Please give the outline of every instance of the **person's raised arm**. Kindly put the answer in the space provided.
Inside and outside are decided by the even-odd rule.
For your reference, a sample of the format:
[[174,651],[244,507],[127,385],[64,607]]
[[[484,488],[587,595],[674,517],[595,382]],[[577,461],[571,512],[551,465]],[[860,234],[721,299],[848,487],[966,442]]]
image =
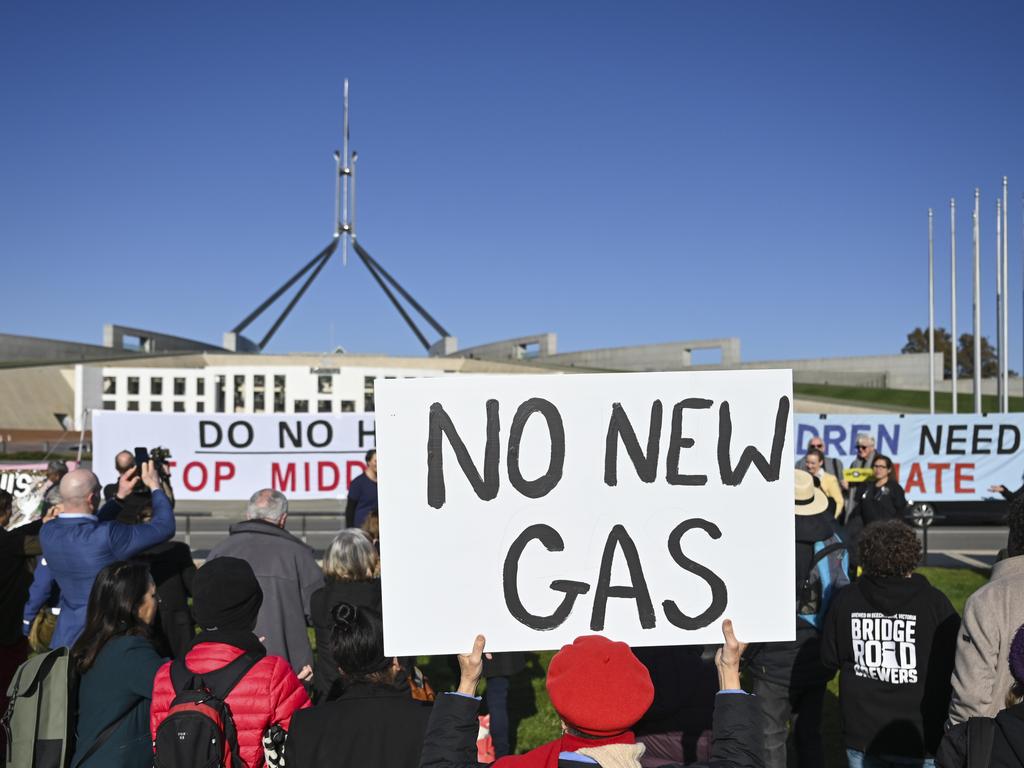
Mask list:
[[737,641],[731,620],[725,619],[722,625],[724,644],[716,653],[715,662],[718,671],[720,692],[716,695],[713,722],[713,742],[710,768],[763,768],[763,757],[764,745],[761,704],[755,696],[748,695],[742,690],[740,678],[740,660],[747,644]]
[[119,559],[127,559],[173,537],[176,529],[173,509],[167,497],[160,486],[160,477],[152,462],[145,462],[142,467],[142,481],[151,490],[153,514],[150,521],[134,525],[124,525],[117,522],[110,523],[109,540],[112,553]]
[[119,476],[116,493],[97,511],[97,518],[101,521],[115,520],[119,515],[124,502],[134,490],[136,484],[138,469],[133,466]]
[[475,639],[471,653],[459,655],[460,680],[457,691],[439,696],[434,703],[423,742],[420,766],[434,768],[484,768],[477,761],[478,712],[480,701],[476,694],[477,686],[482,674],[485,643],[485,637],[479,634]]

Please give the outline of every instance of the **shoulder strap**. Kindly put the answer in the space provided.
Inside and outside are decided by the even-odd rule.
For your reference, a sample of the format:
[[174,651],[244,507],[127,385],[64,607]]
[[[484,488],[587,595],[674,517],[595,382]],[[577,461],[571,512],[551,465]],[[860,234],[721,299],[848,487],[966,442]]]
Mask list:
[[224,667],[201,676],[206,688],[212,693],[222,700],[226,700],[228,695],[247,673],[253,667],[262,659],[265,654],[257,654],[250,652],[245,652]]
[[180,657],[172,662],[170,669],[170,676],[175,695],[187,690],[205,689],[223,700],[253,666],[264,656],[246,651],[224,667],[205,673],[195,673],[186,666],[184,658]]
[[140,700],[138,698],[115,720],[104,729],[97,737],[83,756],[72,764],[71,768],[77,768],[88,761],[108,740],[117,728],[134,711]]
[[996,727],[995,721],[991,718],[979,717],[971,717],[967,723],[967,768],[986,768],[990,765]]
[[[813,554],[808,571],[809,574],[812,573],[820,561],[826,558],[834,552],[848,549],[847,545],[836,537],[834,536],[821,542],[825,545]],[[824,544],[825,541],[830,543]]]

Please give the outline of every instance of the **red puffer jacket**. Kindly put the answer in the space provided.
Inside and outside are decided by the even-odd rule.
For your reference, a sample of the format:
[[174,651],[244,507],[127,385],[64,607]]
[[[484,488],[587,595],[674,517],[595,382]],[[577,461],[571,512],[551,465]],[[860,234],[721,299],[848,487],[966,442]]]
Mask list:
[[[248,768],[260,768],[265,764],[261,736],[270,725],[277,723],[287,730],[293,713],[297,710],[309,707],[310,701],[302,685],[285,659],[275,656],[266,656],[250,669],[228,695],[226,701],[230,708],[237,731],[240,755]],[[222,643],[208,642],[196,644],[186,657],[187,668],[196,673],[205,673],[224,667],[243,653],[242,649]],[[170,661],[161,666],[155,677],[150,715],[151,732],[154,736],[159,725],[166,717],[175,695],[170,677]]]

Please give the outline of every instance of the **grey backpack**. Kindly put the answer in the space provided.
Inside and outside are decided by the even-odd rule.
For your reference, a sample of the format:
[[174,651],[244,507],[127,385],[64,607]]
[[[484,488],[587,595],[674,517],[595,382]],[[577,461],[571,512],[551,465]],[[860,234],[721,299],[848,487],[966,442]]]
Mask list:
[[74,751],[74,743],[77,679],[69,660],[68,648],[59,648],[50,652],[32,657],[18,668],[7,692],[10,700],[7,711],[2,715],[2,727],[6,733],[7,747],[1,763],[9,768],[66,768],[71,761]]

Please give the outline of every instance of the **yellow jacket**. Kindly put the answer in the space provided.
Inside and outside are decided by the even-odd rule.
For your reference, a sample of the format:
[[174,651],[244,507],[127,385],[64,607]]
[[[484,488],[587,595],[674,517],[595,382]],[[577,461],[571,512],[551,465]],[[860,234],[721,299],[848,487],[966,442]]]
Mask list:
[[835,517],[839,518],[842,516],[845,504],[845,500],[841,488],[837,479],[834,475],[823,471],[819,479],[822,491],[830,498],[835,499],[836,507]]

